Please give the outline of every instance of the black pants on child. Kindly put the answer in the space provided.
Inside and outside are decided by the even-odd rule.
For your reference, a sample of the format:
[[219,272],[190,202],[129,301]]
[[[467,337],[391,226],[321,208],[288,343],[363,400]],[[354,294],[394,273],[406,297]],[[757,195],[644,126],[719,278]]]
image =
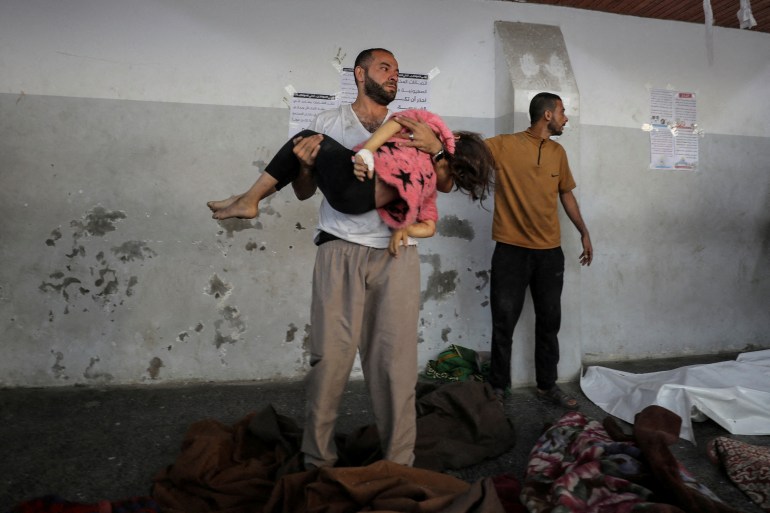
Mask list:
[[[362,214],[375,208],[374,180],[365,179],[363,182],[358,180],[353,173],[353,158],[355,153],[332,138],[324,135],[315,163],[314,174],[317,185],[331,206],[340,212],[353,215]],[[279,190],[289,184],[298,176],[300,169],[300,161],[293,152],[294,144],[292,137],[276,154],[264,170],[279,182],[275,188]],[[308,137],[318,133],[311,130],[303,130],[297,136]]]

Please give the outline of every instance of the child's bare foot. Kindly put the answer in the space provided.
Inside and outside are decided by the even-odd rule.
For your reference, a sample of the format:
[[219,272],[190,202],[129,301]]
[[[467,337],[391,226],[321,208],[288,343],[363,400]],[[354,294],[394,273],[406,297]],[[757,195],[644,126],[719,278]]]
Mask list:
[[216,212],[229,206],[239,199],[244,194],[240,194],[234,195],[224,200],[212,201],[207,202],[207,206],[209,207],[212,212]]
[[258,204],[247,200],[243,195],[234,197],[218,202],[209,202],[209,206],[214,212],[212,216],[214,219],[221,220],[232,218],[252,219],[258,215]]

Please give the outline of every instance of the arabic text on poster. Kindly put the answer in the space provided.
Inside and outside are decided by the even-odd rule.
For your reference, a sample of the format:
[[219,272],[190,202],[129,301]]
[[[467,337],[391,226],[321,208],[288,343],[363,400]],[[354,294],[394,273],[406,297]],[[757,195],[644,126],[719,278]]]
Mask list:
[[652,89],[650,95],[650,169],[671,169],[692,170],[697,168],[699,139],[697,131],[697,110],[695,93],[673,91],[662,89]]

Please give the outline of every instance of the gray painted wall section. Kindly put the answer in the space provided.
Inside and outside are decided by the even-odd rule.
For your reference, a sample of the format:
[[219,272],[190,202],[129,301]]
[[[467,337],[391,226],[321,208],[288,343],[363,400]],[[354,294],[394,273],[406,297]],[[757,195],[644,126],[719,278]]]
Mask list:
[[597,255],[590,271],[582,274],[584,361],[589,361],[742,351],[768,347],[770,326],[770,142],[767,138],[706,134],[700,141],[700,168],[694,172],[649,170],[649,135],[640,130],[584,126],[582,136],[583,178],[580,184],[584,211],[592,230]]
[[[248,186],[286,137],[287,110],[31,96],[0,95],[0,262],[0,320],[3,332],[0,386],[159,383],[205,380],[298,379],[305,375],[311,275],[315,249],[311,241],[320,196],[300,203],[286,190],[267,200],[259,220],[214,222],[205,207],[206,200],[223,198]],[[649,171],[647,134],[640,130],[583,125],[579,142],[566,131],[561,143],[580,146],[576,192],[595,241],[596,259],[588,270],[576,264],[581,247],[576,233],[562,216],[567,263],[562,345],[582,344],[583,361],[732,351],[768,346],[770,282],[769,146],[767,139],[707,134],[701,141],[701,168],[695,173]],[[419,361],[421,367],[452,342],[486,351],[490,335],[488,295],[491,214],[456,193],[439,197],[439,235],[421,244],[422,263]],[[529,298],[514,338],[513,381],[517,384],[532,383],[533,318]],[[447,118],[451,128],[470,128],[491,135],[498,120]],[[570,367],[560,369],[564,378],[570,377]]]
[[[312,239],[320,196],[298,203],[288,189],[267,200],[258,220],[212,221],[204,202],[244,190],[285,139],[288,128],[288,110],[70,98],[0,95],[0,168],[2,172],[0,231],[3,240],[0,275],[0,316],[4,338],[0,386],[43,386],[82,383],[130,383],[205,380],[296,379],[305,375],[311,277],[315,251]],[[488,213],[469,203],[465,195],[442,196],[438,236],[422,246],[421,366],[452,342],[478,348],[488,343],[487,289],[489,258]]]

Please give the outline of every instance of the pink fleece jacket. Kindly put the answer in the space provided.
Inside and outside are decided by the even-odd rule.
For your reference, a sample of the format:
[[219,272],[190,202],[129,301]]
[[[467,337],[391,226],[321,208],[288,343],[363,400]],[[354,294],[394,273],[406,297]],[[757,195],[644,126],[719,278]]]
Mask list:
[[[375,172],[381,181],[397,189],[400,199],[378,209],[379,214],[385,223],[392,228],[402,228],[417,222],[427,220],[437,221],[438,217],[436,205],[436,177],[431,156],[414,148],[397,146],[393,138],[374,152]],[[454,135],[439,116],[425,110],[404,110],[393,115],[424,121],[432,128],[448,153],[453,154],[455,149]]]

